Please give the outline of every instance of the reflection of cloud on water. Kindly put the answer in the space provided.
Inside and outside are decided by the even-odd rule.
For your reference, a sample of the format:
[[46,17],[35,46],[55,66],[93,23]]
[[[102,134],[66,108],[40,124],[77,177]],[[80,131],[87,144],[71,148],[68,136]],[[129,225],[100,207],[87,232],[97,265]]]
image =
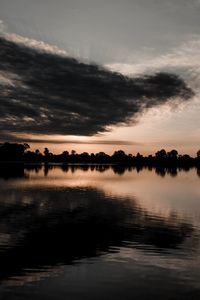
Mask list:
[[[0,177],[9,179],[9,186],[13,189],[23,188],[30,189],[42,188],[49,189],[61,189],[81,187],[84,188],[91,187],[99,190],[103,192],[109,197],[124,198],[131,199],[133,202],[136,197],[139,205],[145,208],[150,213],[152,212],[165,218],[169,217],[173,213],[178,214],[178,218],[185,220],[192,221],[193,225],[198,226],[200,222],[199,218],[200,204],[199,199],[200,195],[199,186],[199,179],[196,175],[196,169],[178,171],[175,179],[170,172],[174,171],[170,169],[165,170],[165,176],[160,174],[160,169],[136,168],[132,167],[126,168],[122,166],[96,165],[73,165],[69,166],[67,165],[57,166],[49,165],[43,166],[27,165],[24,170],[23,165],[17,174],[17,168],[10,167],[10,169],[5,172],[0,168]],[[15,201],[15,198],[11,197],[7,201]],[[4,183],[1,190],[4,191]],[[14,180],[18,177],[18,180]]]
[[59,265],[71,264],[75,261],[85,258],[96,257],[103,254],[112,253],[114,247],[118,253],[123,248],[137,249],[139,252],[158,256],[185,257],[183,249],[188,239],[192,239],[195,232],[193,226],[189,223],[179,219],[177,215],[172,215],[167,218],[147,211],[139,205],[136,198],[118,197],[106,194],[93,187],[58,187],[50,188],[44,185],[27,186],[25,182],[17,183],[12,179],[4,189],[0,208],[0,230],[2,237],[10,235],[5,246],[5,237],[0,243],[1,280],[17,277],[23,275],[34,278],[33,273],[41,269],[43,275],[45,266],[55,267]]
[[[166,218],[175,213],[178,214],[179,218],[190,220],[192,216],[194,226],[198,225],[200,221],[198,213],[200,210],[199,199],[200,195],[199,188],[199,182],[195,169],[191,169],[187,172],[184,170],[177,172],[176,181],[168,169],[164,179],[160,174],[157,169],[141,168],[136,168],[132,167],[126,168],[122,166],[96,165],[88,166],[90,165],[64,165],[60,166],[50,165],[26,165],[24,169],[23,165],[14,168],[11,164],[10,167],[4,171],[3,167],[0,170],[0,176],[6,179],[10,178],[9,185],[13,189],[24,188],[28,189],[43,188],[49,189],[62,188],[91,187],[103,191],[107,196],[121,198],[125,197],[131,199],[137,198],[138,203],[150,212],[149,213],[153,212]],[[15,201],[15,198],[11,197],[7,201]],[[118,173],[118,169],[123,170],[123,174]],[[30,201],[27,197],[26,201]],[[188,182],[188,177],[191,178]],[[2,192],[4,187],[3,183]],[[7,188],[5,184],[5,190]]]
[[18,287],[33,283],[38,282],[45,279],[49,277],[53,277],[60,276],[63,272],[64,270],[64,266],[60,266],[49,266],[41,268],[37,269],[39,270],[33,269],[27,269],[23,271],[23,273],[18,276],[11,277],[8,279],[2,280],[2,284],[8,287],[8,286],[12,287],[13,286],[18,286]]

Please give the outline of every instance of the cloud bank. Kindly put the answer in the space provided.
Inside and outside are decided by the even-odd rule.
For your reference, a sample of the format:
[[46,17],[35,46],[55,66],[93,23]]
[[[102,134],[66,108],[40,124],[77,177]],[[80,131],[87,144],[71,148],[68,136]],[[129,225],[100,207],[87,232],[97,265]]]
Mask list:
[[14,35],[0,34],[0,99],[1,103],[0,118],[0,130],[4,136],[9,138],[9,134],[18,133],[43,134],[82,135],[90,136],[109,129],[109,126],[136,121],[141,113],[150,108],[167,103],[173,103],[173,100],[187,101],[195,94],[178,75],[167,73],[156,73],[152,75],[130,78],[119,73],[110,71],[94,64],[86,64],[68,56],[66,52],[58,49],[58,48]]

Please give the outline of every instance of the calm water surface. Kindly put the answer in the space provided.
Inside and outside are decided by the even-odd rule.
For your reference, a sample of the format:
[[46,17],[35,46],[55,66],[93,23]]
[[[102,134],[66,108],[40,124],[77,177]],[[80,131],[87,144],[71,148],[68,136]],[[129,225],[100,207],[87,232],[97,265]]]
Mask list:
[[62,167],[58,166],[44,167],[38,167],[30,166],[26,168],[9,166],[0,170],[0,299],[71,299],[116,299],[200,299],[200,178],[196,169],[185,171],[144,170],[129,169],[105,167]]

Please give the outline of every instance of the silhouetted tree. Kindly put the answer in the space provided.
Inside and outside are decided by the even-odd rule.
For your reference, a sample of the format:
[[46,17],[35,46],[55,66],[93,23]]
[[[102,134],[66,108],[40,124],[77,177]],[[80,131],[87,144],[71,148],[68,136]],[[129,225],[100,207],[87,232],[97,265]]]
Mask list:
[[71,155],[75,155],[76,153],[76,151],[75,150],[71,150]]
[[197,158],[200,158],[200,150],[198,150],[196,156],[197,154]]
[[63,151],[62,154],[64,156],[68,156],[69,154],[69,152],[67,151]]
[[49,161],[51,159],[49,158],[53,156],[53,155],[49,150],[49,149],[45,147],[44,151],[45,161]]
[[156,152],[155,154],[156,158],[162,159],[167,157],[166,156],[167,154],[165,149],[161,149],[161,150]]
[[178,155],[178,151],[174,149],[172,150],[171,151],[167,153],[167,156],[170,158],[176,159]]
[[44,150],[44,155],[47,156],[49,155],[49,150],[50,149],[46,148]]
[[40,155],[40,153],[39,149],[36,149],[35,152],[36,155]]
[[19,161],[23,160],[23,158],[25,151],[31,147],[27,144],[9,143],[5,143],[0,146],[0,155],[1,159],[11,161]]

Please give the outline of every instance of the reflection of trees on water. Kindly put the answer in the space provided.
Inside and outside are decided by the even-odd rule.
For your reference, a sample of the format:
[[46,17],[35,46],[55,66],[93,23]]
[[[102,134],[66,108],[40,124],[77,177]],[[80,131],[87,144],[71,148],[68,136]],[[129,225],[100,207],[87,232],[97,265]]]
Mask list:
[[[96,171],[102,173],[108,170],[112,170],[115,174],[122,175],[126,172],[129,172],[134,170],[138,173],[144,170],[153,171],[159,176],[164,177],[169,174],[172,177],[176,177],[180,171],[189,172],[192,168],[186,166],[184,167],[155,167],[147,166],[149,167],[139,166],[127,166],[118,164],[114,165],[94,165],[96,164],[91,165],[59,164],[61,165],[47,164],[0,164],[0,178],[6,179],[20,177],[29,177],[29,172],[33,172],[37,173],[42,170],[44,171],[44,176],[48,176],[49,172],[50,172],[56,168],[60,168],[64,172],[69,172],[74,173],[79,170],[86,172],[89,171]],[[196,167],[197,174],[200,178],[200,169]]]
[[[0,164],[0,178],[7,180],[11,178],[27,178],[29,177],[28,174],[25,169],[23,165],[23,164],[10,165],[8,164]],[[35,171],[37,170],[36,168]]]
[[[16,188],[11,191],[9,189],[5,191],[0,203],[0,253],[0,266],[1,264],[0,276],[1,280],[26,273],[25,269],[37,270],[46,266],[55,266],[59,265],[70,264],[79,259],[87,257],[94,257],[112,251],[113,246],[116,249],[122,246],[127,247],[134,247],[144,250],[148,247],[156,248],[157,254],[170,249],[178,249],[185,240],[193,234],[193,228],[191,224],[183,222],[175,216],[165,218],[159,215],[154,215],[145,210],[137,205],[137,200],[133,201],[125,198],[110,197],[92,188],[87,188],[47,189],[32,188],[25,192]],[[9,202],[11,193],[15,196],[15,202]]]
[[200,168],[197,168],[197,174],[199,178],[200,176]]
[[167,168],[157,167],[159,168],[155,168],[155,170],[156,174],[162,177],[165,177],[166,174],[168,174],[172,177],[176,177],[178,173],[178,169],[176,168]]

